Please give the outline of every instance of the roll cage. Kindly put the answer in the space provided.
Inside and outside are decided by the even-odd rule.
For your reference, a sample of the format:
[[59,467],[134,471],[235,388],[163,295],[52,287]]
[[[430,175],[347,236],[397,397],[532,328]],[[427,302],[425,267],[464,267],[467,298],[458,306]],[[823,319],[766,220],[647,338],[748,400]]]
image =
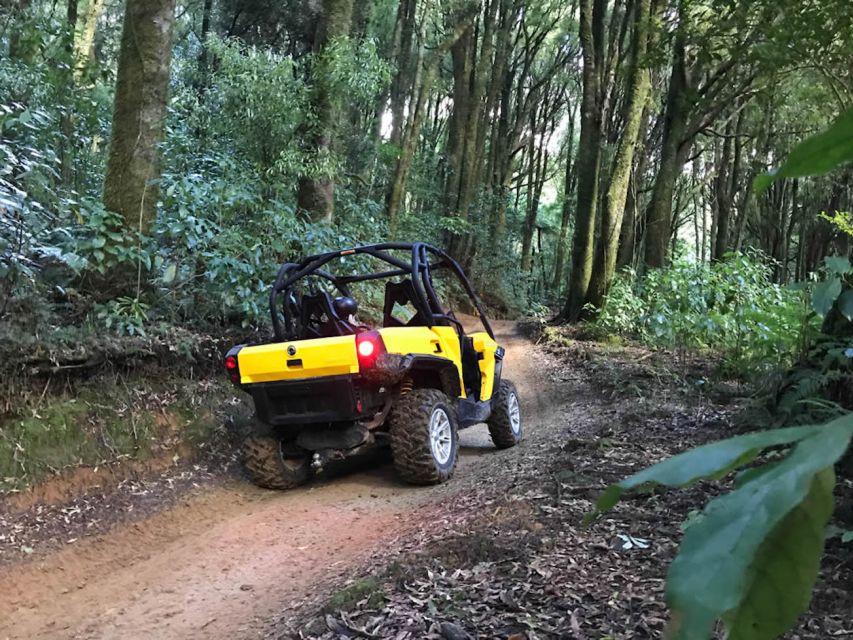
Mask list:
[[[478,313],[480,321],[491,338],[495,337],[480,303],[460,265],[442,250],[425,243],[380,243],[310,256],[297,263],[285,263],[280,268],[270,294],[270,309],[275,337],[281,341],[298,339],[307,322],[306,300],[320,308],[339,333],[346,333],[347,319],[339,318],[325,292],[303,294],[294,287],[303,278],[314,276],[327,280],[344,296],[351,297],[350,284],[374,280],[408,277],[411,283],[411,302],[415,309],[419,326],[455,326],[460,334],[464,334],[461,324],[450,311],[444,309],[433,286],[432,273],[438,269],[448,269],[457,277]],[[383,271],[373,271],[352,275],[335,275],[322,268],[334,260],[357,255],[371,256],[393,267]],[[410,258],[406,260],[389,252],[410,252]]]

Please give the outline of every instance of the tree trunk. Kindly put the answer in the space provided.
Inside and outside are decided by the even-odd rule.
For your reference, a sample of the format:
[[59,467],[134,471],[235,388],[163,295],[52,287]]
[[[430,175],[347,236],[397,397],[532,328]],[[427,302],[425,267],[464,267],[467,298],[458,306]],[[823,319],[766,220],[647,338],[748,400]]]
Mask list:
[[[336,89],[333,74],[334,61],[327,55],[326,48],[336,43],[348,41],[352,22],[353,0],[323,0],[323,16],[314,45],[314,61],[311,97],[313,121],[307,126],[306,139],[306,150],[321,159],[331,156],[342,96]],[[327,222],[332,220],[334,208],[334,180],[326,175],[302,175],[299,179],[297,199],[299,209],[310,222]]]
[[86,75],[86,71],[95,60],[94,44],[98,21],[104,9],[105,0],[88,0],[79,31],[74,43],[74,75],[77,82]]
[[717,174],[714,181],[717,209],[717,223],[712,260],[721,261],[732,245],[731,240],[731,224],[737,192],[744,185],[740,184],[742,139],[744,118],[742,109],[736,117],[736,124],[731,119],[727,122],[725,130],[726,137],[723,141],[723,146],[717,166]]
[[160,163],[158,147],[163,138],[167,103],[175,7],[175,0],[127,0],[119,56],[111,140],[104,187],[104,203],[106,208],[122,215],[128,227],[147,233],[154,219],[159,192],[156,182],[160,174]]
[[650,34],[651,0],[639,0],[636,4],[636,22],[631,75],[627,83],[629,95],[626,108],[624,129],[619,141],[603,210],[601,233],[587,302],[598,308],[602,306],[615,274],[621,228],[635,151],[645,108],[651,88],[650,72],[647,66],[646,55]]
[[[9,58],[13,60],[18,60],[27,64],[31,64],[34,60],[36,52],[32,44],[20,38],[21,33],[20,29],[13,29],[9,35]],[[16,13],[20,20],[28,20],[31,4],[31,0],[18,0],[17,4]]]
[[[685,133],[688,115],[687,98],[687,88],[684,27],[680,23],[673,47],[673,64],[667,98],[663,136],[660,155],[660,163],[646,215],[645,264],[647,268],[660,268],[666,265],[668,247],[671,234],[672,209],[675,184],[680,170],[681,148]],[[686,18],[682,15],[678,18],[682,21]]]
[[[638,227],[644,222],[639,214],[639,205],[638,190],[642,185],[641,181],[645,173],[645,169],[649,153],[641,153],[638,158],[635,152],[636,164],[629,174],[629,179],[617,257],[617,269],[634,266],[637,250]],[[640,131],[647,131],[650,114],[648,103],[641,118]],[[643,148],[651,148],[651,139],[652,133],[648,133],[643,142]]]
[[468,29],[475,15],[472,4],[466,12],[462,13],[455,22],[455,28],[431,54],[424,64],[422,70],[417,73],[422,76],[415,84],[416,96],[415,103],[411,110],[408,122],[404,132],[399,156],[395,165],[390,189],[386,201],[390,235],[394,237],[399,222],[398,217],[405,193],[409,174],[419,138],[428,97],[439,71],[439,66],[450,49]]
[[[485,150],[479,143],[486,141],[479,134],[484,114],[484,101],[489,83],[489,69],[494,70],[493,62],[494,40],[497,25],[499,0],[487,0],[483,17],[482,42],[478,55],[476,37],[471,48],[471,73],[469,102],[464,130],[463,152],[460,170],[458,213],[464,220],[468,219],[472,204],[480,186],[480,170]],[[472,233],[451,238],[449,245],[451,252],[460,262],[467,269],[476,249]]]
[[471,69],[471,49],[474,45],[472,33],[473,29],[469,28],[451,47],[451,54],[453,75],[452,110],[450,116],[448,138],[447,174],[444,192],[444,206],[447,213],[459,216],[460,190],[466,138],[466,128],[468,121],[468,111],[474,106],[470,97]]
[[579,31],[583,54],[583,86],[581,108],[581,128],[578,154],[576,162],[578,178],[576,218],[573,240],[572,263],[568,295],[562,314],[565,319],[572,322],[580,319],[587,296],[592,270],[596,215],[598,203],[599,175],[601,154],[602,116],[601,77],[603,57],[605,12],[607,4],[606,0],[582,0],[580,4],[580,20]]
[[397,68],[391,85],[390,92],[391,127],[390,140],[392,144],[399,145],[402,140],[404,124],[404,113],[406,101],[410,95],[413,83],[411,58],[413,38],[415,32],[416,12],[417,5],[416,0],[400,0],[393,39],[394,60]]
[[563,282],[563,274],[565,266],[566,245],[572,210],[571,204],[574,193],[576,175],[574,161],[574,121],[576,114],[576,109],[570,109],[567,135],[568,145],[566,156],[566,168],[560,230],[555,251],[555,267],[553,276],[552,287],[556,295],[560,296]]
[[[547,170],[548,156],[546,146],[544,142],[537,147],[535,134],[537,127],[537,108],[531,114],[530,122],[531,132],[528,149],[529,163],[527,197],[525,222],[523,232],[521,269],[525,274],[531,271],[533,260],[533,236],[536,230],[539,204]],[[543,106],[538,116],[545,118],[549,117],[547,105]],[[548,126],[547,121],[544,126]]]
[[[73,170],[74,128],[73,114],[72,110],[64,110],[60,118],[60,129],[62,133],[62,138],[60,148],[60,173],[62,184],[69,188],[73,188]],[[66,21],[68,32],[66,40],[66,52],[69,58],[73,57],[75,34],[78,17],[79,0],[68,0],[67,4]],[[71,92],[74,85],[74,77],[71,69],[63,68],[62,77],[63,92]]]
[[76,26],[78,18],[79,6],[79,0],[67,0],[66,22],[68,30],[67,49],[69,53],[73,52],[75,36]]
[[209,34],[211,26],[211,20],[213,4],[213,0],[204,0],[202,11],[202,20],[200,36],[201,44],[201,52],[199,58],[199,67],[200,79],[199,86],[203,88],[207,85],[207,79],[209,72],[209,48],[207,45],[207,38]]

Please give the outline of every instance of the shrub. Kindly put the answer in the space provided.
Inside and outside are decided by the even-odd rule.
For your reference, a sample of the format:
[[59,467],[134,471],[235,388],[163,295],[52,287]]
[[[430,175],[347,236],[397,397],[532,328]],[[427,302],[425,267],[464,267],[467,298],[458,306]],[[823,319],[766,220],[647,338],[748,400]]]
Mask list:
[[817,330],[817,320],[809,313],[807,296],[802,287],[778,285],[771,280],[771,268],[757,256],[729,254],[724,261],[710,265],[679,261],[666,269],[653,271],[642,277],[631,271],[624,272],[614,284],[605,304],[598,314],[594,326],[600,333],[626,336],[651,345],[683,349],[717,349],[723,353],[728,365],[742,373],[777,367],[791,362],[801,351],[807,336]]

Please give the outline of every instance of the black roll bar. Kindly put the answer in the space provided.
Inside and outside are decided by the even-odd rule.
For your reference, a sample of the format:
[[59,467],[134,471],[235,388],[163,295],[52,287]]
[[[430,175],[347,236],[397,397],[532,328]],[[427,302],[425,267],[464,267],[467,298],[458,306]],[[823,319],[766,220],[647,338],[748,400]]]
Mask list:
[[[279,302],[282,292],[286,292],[299,280],[307,276],[317,276],[330,281],[345,297],[350,295],[348,284],[410,274],[417,299],[412,301],[417,310],[425,320],[428,326],[436,326],[438,319],[453,322],[461,331],[461,324],[445,313],[432,283],[432,269],[448,267],[461,282],[466,293],[471,300],[487,333],[494,339],[494,333],[470,282],[457,262],[442,250],[426,243],[404,243],[390,242],[361,246],[345,250],[312,255],[297,263],[285,263],[280,268],[270,293],[270,309],[275,337],[282,341],[292,339],[293,323],[290,310],[285,301]],[[336,276],[320,268],[333,260],[359,254],[368,255],[385,262],[396,269],[354,275]],[[387,253],[390,251],[409,251],[412,259],[408,262]],[[430,254],[438,259],[434,264],[430,264]],[[281,322],[279,311],[283,312],[285,327]]]

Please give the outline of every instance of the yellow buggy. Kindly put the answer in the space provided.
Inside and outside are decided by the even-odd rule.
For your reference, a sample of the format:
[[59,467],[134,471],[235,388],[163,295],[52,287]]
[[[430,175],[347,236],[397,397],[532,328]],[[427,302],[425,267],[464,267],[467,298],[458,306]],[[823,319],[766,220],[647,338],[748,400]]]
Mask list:
[[[404,480],[416,484],[439,484],[451,478],[458,460],[459,430],[484,421],[497,448],[513,447],[522,439],[522,419],[516,388],[502,376],[504,349],[498,345],[480,304],[459,264],[438,248],[422,243],[383,243],[310,256],[300,262],[282,264],[269,297],[275,340],[269,344],[235,346],[226,354],[225,367],[233,383],[252,396],[256,411],[254,430],[243,443],[246,470],[257,485],[283,490],[302,484],[331,460],[346,458],[376,446],[390,446],[395,467]],[[444,270],[454,276],[476,310],[484,330],[468,334],[451,310],[445,309],[434,286],[433,275]],[[361,282],[385,280],[382,326],[367,326],[358,321],[358,305],[351,290]],[[379,263],[383,268],[336,276],[326,265],[342,267]]]

